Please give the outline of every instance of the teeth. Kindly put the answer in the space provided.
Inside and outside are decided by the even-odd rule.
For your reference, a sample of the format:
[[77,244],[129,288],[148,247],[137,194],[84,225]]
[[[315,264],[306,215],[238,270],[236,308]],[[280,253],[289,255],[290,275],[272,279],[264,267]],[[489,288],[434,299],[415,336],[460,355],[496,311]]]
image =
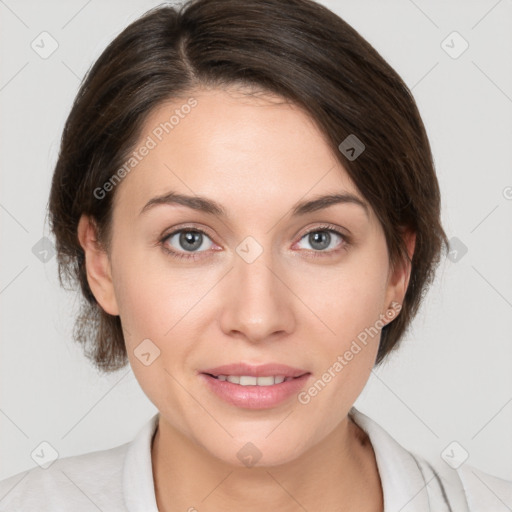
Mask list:
[[220,375],[216,377],[219,381],[220,380],[226,381],[244,386],[256,385],[261,386],[269,386],[293,379],[293,377],[275,376],[258,377],[252,376],[232,376]]

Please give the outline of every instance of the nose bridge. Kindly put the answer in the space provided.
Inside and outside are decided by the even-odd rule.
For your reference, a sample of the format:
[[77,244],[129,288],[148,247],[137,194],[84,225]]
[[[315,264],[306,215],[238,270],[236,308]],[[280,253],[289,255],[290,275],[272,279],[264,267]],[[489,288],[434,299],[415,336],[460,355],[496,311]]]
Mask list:
[[233,262],[234,267],[231,275],[229,299],[223,302],[222,327],[226,332],[239,331],[252,341],[261,340],[277,332],[289,331],[293,328],[294,320],[290,292],[284,283],[286,281],[281,266],[276,265],[271,248],[265,248],[252,237],[247,237],[237,247]]

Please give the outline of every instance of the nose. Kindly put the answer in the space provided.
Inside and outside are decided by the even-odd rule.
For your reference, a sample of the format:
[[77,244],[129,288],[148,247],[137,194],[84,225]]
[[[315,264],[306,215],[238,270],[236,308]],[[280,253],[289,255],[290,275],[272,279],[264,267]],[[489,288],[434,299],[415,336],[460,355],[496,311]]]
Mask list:
[[264,251],[256,260],[250,263],[237,255],[234,259],[234,268],[229,273],[223,290],[222,307],[220,322],[223,332],[228,335],[242,337],[253,343],[290,334],[295,329],[296,319],[293,307],[294,295],[291,289],[287,286],[285,273],[282,266],[273,264],[271,255]]

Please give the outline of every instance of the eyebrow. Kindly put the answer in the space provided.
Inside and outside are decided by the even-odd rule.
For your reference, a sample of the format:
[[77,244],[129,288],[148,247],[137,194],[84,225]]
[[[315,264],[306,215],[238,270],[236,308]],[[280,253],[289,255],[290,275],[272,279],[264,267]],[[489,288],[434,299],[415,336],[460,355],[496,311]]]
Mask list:
[[[213,200],[202,196],[190,196],[172,191],[163,195],[155,197],[149,200],[140,211],[139,215],[158,205],[169,205],[178,204],[199,211],[222,218],[227,219],[228,216],[226,211],[220,204]],[[335,193],[319,196],[313,199],[299,202],[292,207],[292,216],[300,216],[326,208],[336,204],[353,204],[362,207],[367,217],[369,213],[369,209],[366,203],[352,193],[343,192],[341,193]]]

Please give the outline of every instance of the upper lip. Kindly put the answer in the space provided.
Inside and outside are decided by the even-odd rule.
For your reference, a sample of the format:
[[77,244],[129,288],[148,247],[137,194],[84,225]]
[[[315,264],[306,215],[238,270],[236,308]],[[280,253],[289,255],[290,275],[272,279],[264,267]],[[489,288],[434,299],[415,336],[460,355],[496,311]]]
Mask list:
[[209,374],[216,376],[220,375],[243,376],[252,376],[256,377],[273,376],[298,377],[310,372],[305,370],[292,367],[282,364],[276,363],[272,363],[261,365],[253,365],[241,362],[219,366],[203,370],[199,372]]

